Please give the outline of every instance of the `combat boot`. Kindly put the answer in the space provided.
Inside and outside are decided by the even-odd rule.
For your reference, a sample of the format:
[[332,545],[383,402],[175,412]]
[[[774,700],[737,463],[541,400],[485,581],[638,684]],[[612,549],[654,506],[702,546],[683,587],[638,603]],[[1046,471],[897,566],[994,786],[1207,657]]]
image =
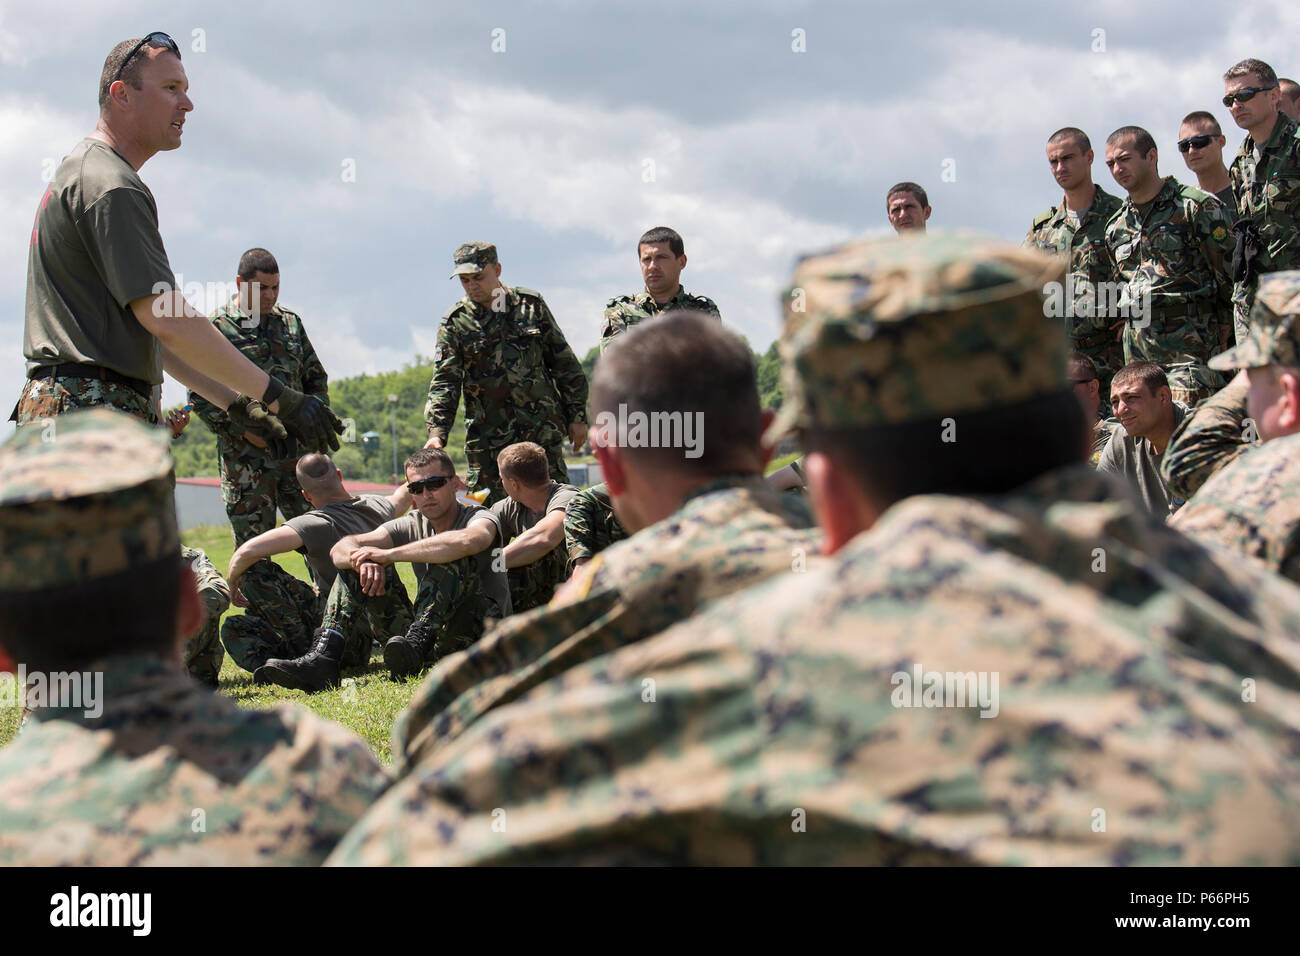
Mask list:
[[254,681],[260,684],[270,683],[292,689],[304,690],[310,693],[323,690],[339,685],[344,636],[335,629],[319,628],[313,633],[314,645],[308,653],[294,660],[274,659],[269,660],[254,672]]
[[384,645],[384,661],[390,672],[390,676],[394,679],[412,676],[420,671],[436,637],[435,629],[420,622],[415,622],[408,629],[405,635],[394,636]]

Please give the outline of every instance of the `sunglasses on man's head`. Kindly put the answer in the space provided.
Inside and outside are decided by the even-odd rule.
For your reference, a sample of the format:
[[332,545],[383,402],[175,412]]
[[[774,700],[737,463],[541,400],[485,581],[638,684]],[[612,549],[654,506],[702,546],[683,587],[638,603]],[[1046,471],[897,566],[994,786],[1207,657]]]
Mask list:
[[1224,107],[1231,107],[1234,100],[1239,103],[1243,103],[1249,101],[1258,93],[1277,88],[1277,84],[1263,87],[1249,87],[1239,90],[1234,93],[1225,95],[1222,100]]
[[136,44],[121,63],[114,76],[112,82],[119,80],[126,67],[139,51],[148,43],[156,41],[166,44],[176,55],[180,56],[179,48],[175,40],[165,33],[161,32],[154,32],[147,35]]
[[1206,148],[1214,138],[1213,135],[1203,134],[1186,138],[1178,141],[1178,147],[1181,153],[1187,153],[1191,148],[1202,149]]
[[408,480],[407,485],[409,491],[413,494],[420,494],[428,490],[439,490],[456,476],[451,476],[433,476],[425,479],[412,481]]

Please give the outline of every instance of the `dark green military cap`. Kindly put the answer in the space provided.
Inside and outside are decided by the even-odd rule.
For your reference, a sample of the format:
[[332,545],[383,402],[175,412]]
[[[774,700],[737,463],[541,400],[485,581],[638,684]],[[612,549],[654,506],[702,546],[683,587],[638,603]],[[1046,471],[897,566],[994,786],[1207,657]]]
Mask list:
[[907,238],[859,240],[800,260],[785,299],[785,326],[779,346],[785,402],[766,437],[771,442],[794,427],[852,428],[888,425],[1010,405],[1068,388],[1066,339],[1060,323],[1045,316],[1044,301],[1051,282],[1062,282],[1066,260],[985,236],[950,232]]
[[1293,367],[1300,366],[1300,271],[1292,270],[1265,274],[1260,277],[1249,319],[1250,328],[1245,339],[1236,347],[1210,359],[1209,367],[1221,371],[1277,365]]
[[498,262],[496,247],[493,244],[481,241],[462,243],[456,249],[454,253],[454,270],[450,278],[454,278],[459,275],[472,274],[482,271],[485,266]]
[[20,428],[0,449],[0,592],[25,592],[82,583],[140,567],[169,556],[180,557],[168,436],[164,429],[148,426],[126,413],[103,407],[69,413]]

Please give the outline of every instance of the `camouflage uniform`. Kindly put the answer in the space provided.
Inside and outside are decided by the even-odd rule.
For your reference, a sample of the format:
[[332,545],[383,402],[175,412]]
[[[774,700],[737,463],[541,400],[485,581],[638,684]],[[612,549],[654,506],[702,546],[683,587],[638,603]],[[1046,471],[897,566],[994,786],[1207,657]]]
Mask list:
[[[828,560],[802,574],[784,574],[720,600],[670,630],[589,660],[488,714],[424,759],[375,804],[330,858],[330,863],[1018,864],[1294,863],[1300,854],[1300,647],[1300,592],[1287,582],[1211,554],[1138,510],[1108,479],[1081,463],[1050,469],[1011,493],[981,497],[953,493],[904,497]],[[980,237],[932,235],[911,240],[859,241],[800,263],[793,280],[806,294],[807,313],[788,315],[784,343],[786,400],[776,427],[896,428],[1068,394],[1064,334],[1042,318],[1042,286],[1062,274],[1057,262]],[[956,693],[981,681],[994,691],[974,704]]]
[[818,546],[810,515],[800,502],[771,489],[760,476],[736,476],[710,481],[687,496],[674,514],[600,553],[578,571],[547,607],[504,620],[475,646],[434,671],[395,724],[393,753],[401,766],[410,766],[493,710],[581,663],[644,639],[688,617],[707,602],[777,574],[804,569]]
[[62,376],[57,378],[40,378],[27,381],[10,419],[20,425],[38,424],[62,414],[79,409],[101,406],[117,409],[153,425],[160,424],[151,397],[138,390],[124,384],[92,378]]
[[[1206,416],[1203,426],[1191,425],[1181,437],[1186,471],[1200,484],[1194,496],[1171,523],[1181,531],[1202,542],[1254,558],[1276,572],[1300,584],[1300,433],[1272,437],[1256,447],[1246,441],[1248,432],[1244,427],[1246,389],[1234,382],[1232,404]],[[1300,369],[1300,270],[1263,275],[1257,287],[1247,335],[1236,349],[1213,360],[1215,367],[1225,370],[1274,366]],[[1200,419],[1208,402],[1197,410]]]
[[[295,472],[296,458],[279,461],[245,439],[243,432],[233,426],[227,414],[193,391],[189,400],[202,420],[217,435],[223,498],[237,545],[274,528],[277,506],[286,520],[309,511],[311,506],[303,497]],[[212,323],[252,363],[288,386],[329,404],[328,377],[315,352],[298,315],[278,305],[258,319],[241,310],[235,299],[212,314]]]
[[1251,448],[1257,436],[1245,424],[1247,413],[1247,384],[1243,381],[1235,381],[1198,405],[1193,413],[1185,416],[1174,432],[1161,461],[1160,470],[1171,495],[1186,500],[1191,499],[1211,476]]
[[1256,158],[1257,147],[1251,136],[1246,136],[1229,169],[1229,176],[1241,219],[1252,221],[1258,230],[1262,246],[1252,264],[1252,280],[1235,283],[1233,294],[1238,342],[1244,341],[1258,276],[1265,273],[1300,268],[1300,125],[1280,112],[1275,127]]
[[[271,658],[293,659],[305,654],[311,645],[313,632],[320,625],[324,600],[310,584],[291,574],[268,558],[254,563],[239,584],[249,606],[243,614],[233,614],[226,619],[221,628],[221,640],[233,660],[243,669],[252,672]],[[369,658],[369,643],[367,638],[365,660]],[[348,667],[358,663],[349,659]]]
[[721,320],[720,312],[715,302],[707,297],[688,293],[679,285],[677,293],[668,301],[660,304],[647,289],[634,294],[617,296],[609,300],[606,306],[599,348],[603,352],[611,340],[634,325],[667,311],[675,309],[688,309],[710,313]]
[[614,512],[606,485],[602,482],[582,490],[568,505],[565,522],[565,534],[569,565],[567,573],[572,573],[574,563],[580,559],[590,559],[611,545],[628,537]]
[[187,640],[183,652],[183,659],[189,675],[198,682],[216,688],[225,654],[219,636],[221,617],[230,605],[229,586],[202,550],[182,546],[181,559],[190,565],[198,580],[198,591],[207,616],[202,628]]
[[[426,426],[446,444],[463,390],[466,432],[467,484],[471,492],[489,488],[488,506],[503,497],[496,456],[510,444],[531,440],[546,449],[553,480],[568,482],[563,450],[570,424],[587,422],[588,380],[540,293],[527,288],[502,286],[501,311],[479,306],[465,296],[445,314],[438,331],[435,364],[425,411]],[[457,249],[458,269],[461,260],[481,266],[496,262],[496,249],[487,243],[468,243]]]
[[[1210,356],[1229,346],[1231,339],[1231,285],[1229,263],[1233,242],[1223,207],[1216,198],[1196,188],[1182,185],[1172,177],[1166,177],[1144,218],[1128,197],[1106,229],[1106,240],[1119,280],[1129,285],[1131,315],[1123,330],[1124,362],[1149,361],[1157,363],[1168,373],[1173,398],[1190,405],[1223,385],[1223,379],[1205,365]],[[1150,316],[1141,316],[1139,298],[1144,290],[1150,291]]]
[[[345,831],[386,786],[385,773],[363,742],[342,728],[299,709],[247,710],[194,684],[168,655],[132,651],[118,655],[75,666],[90,678],[94,700],[48,699],[22,734],[0,752],[0,865],[311,865],[320,862]],[[116,411],[96,408],[61,418],[57,442],[42,442],[35,429],[21,430],[0,448],[0,596],[19,603],[48,588],[72,594],[83,586],[180,557],[167,436]],[[48,667],[57,669],[63,635],[56,631],[42,637]]]
[[1106,226],[1124,202],[1096,185],[1092,203],[1080,216],[1077,227],[1071,220],[1064,201],[1035,217],[1024,241],[1025,246],[1069,257],[1069,267],[1066,280],[1066,328],[1073,348],[1090,357],[1096,366],[1104,403],[1108,396],[1111,377],[1124,363],[1122,346],[1116,333],[1110,326],[1114,319],[1105,314],[1096,297],[1097,284],[1112,280],[1112,267],[1106,243]]

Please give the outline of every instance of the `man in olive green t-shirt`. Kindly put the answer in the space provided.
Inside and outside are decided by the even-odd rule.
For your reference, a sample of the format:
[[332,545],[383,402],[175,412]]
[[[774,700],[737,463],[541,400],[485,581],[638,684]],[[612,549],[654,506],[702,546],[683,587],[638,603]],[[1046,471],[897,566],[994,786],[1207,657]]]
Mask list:
[[289,456],[295,437],[307,448],[337,447],[342,423],[320,400],[284,386],[241,355],[177,290],[158,228],[157,204],[137,172],[155,152],[179,148],[186,116],[193,108],[177,44],[163,33],[116,44],[104,64],[99,87],[100,116],[96,129],[66,156],[40,201],[31,235],[25,317],[24,348],[29,379],[10,418],[21,425],[42,421],[76,408],[106,404],[157,424],[153,393],[165,370]]
[[579,492],[575,486],[551,480],[546,450],[534,442],[521,442],[507,446],[498,454],[497,465],[507,497],[492,505],[491,509],[500,520],[505,545],[502,556],[510,584],[512,612],[516,614],[547,603],[567,574],[568,556],[565,535],[565,518],[568,505]]

